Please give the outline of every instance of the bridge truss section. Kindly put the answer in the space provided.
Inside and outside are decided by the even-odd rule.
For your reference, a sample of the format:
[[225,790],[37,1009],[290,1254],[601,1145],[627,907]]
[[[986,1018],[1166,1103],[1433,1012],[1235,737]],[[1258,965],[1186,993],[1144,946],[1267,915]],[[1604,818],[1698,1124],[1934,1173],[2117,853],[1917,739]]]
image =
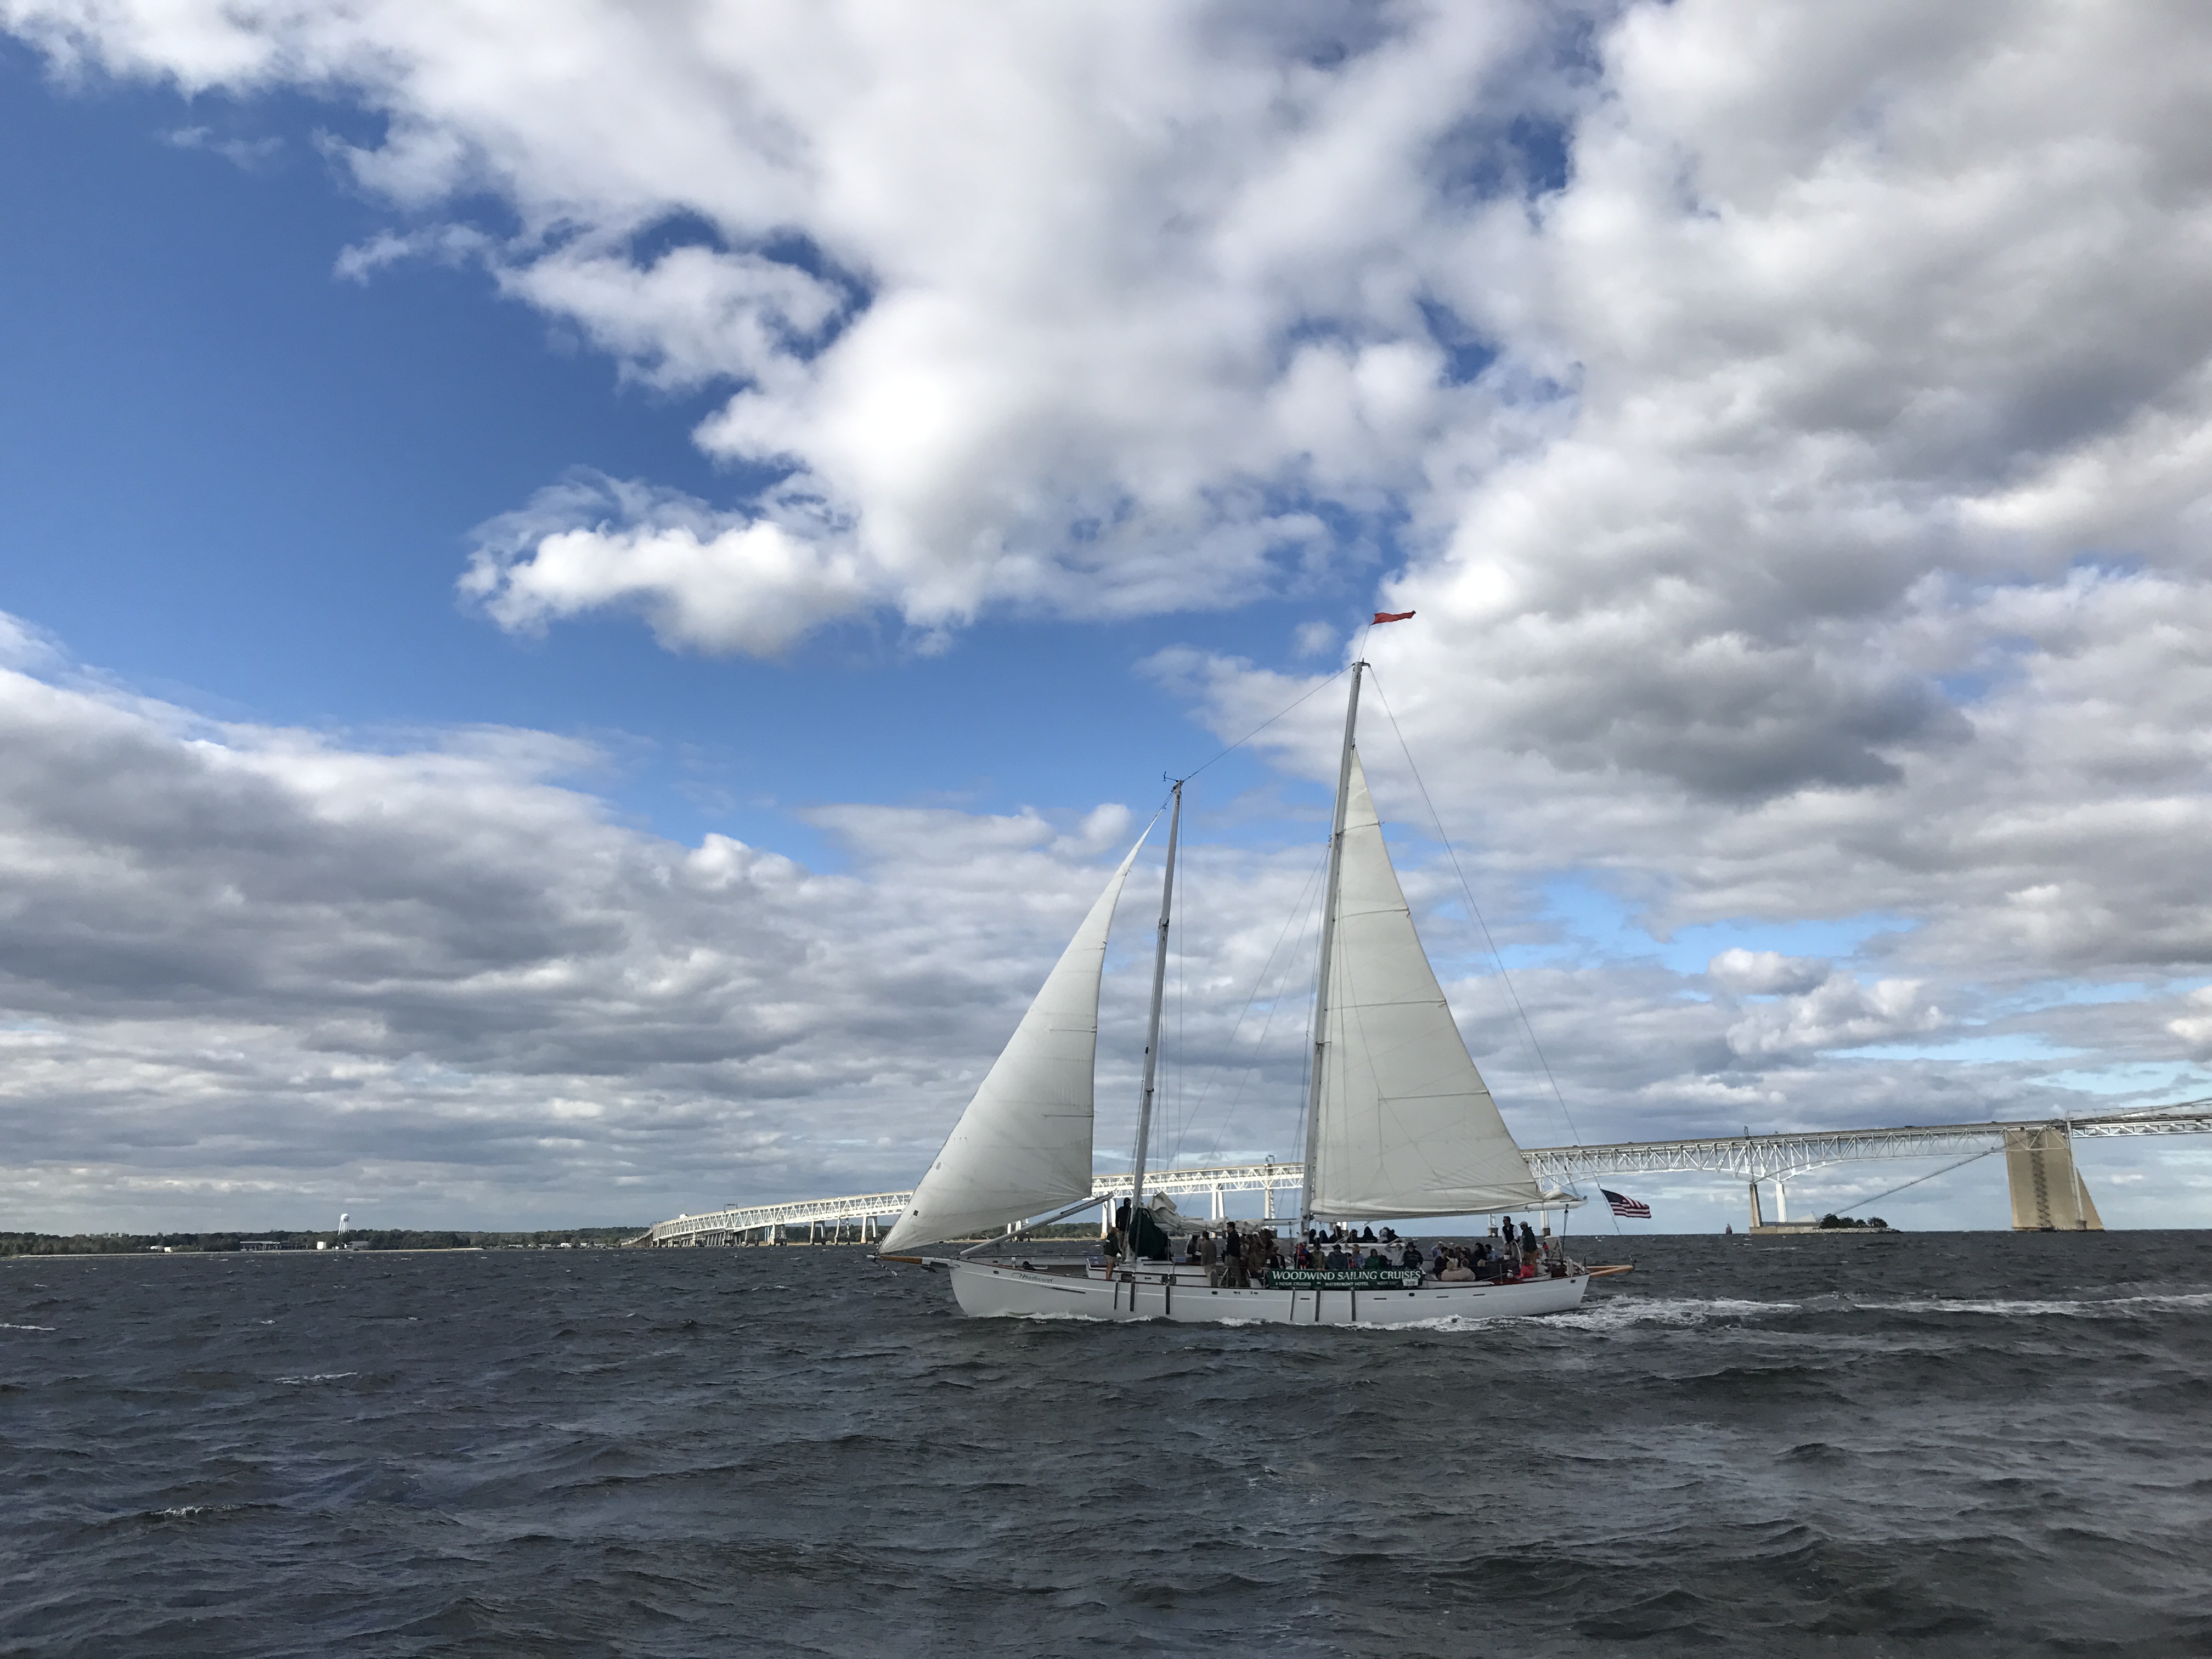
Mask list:
[[[1771,1180],[1786,1206],[1779,1183],[1820,1167],[1844,1161],[1976,1155],[2003,1150],[2008,1135],[2049,1130],[2073,1138],[2126,1138],[2212,1133],[2212,1099],[2160,1109],[2072,1119],[2053,1118],[1663,1140],[1529,1149],[1525,1152],[1533,1175],[1547,1188],[1559,1189],[1601,1176],[1692,1172],[1732,1176],[1753,1186]],[[904,1211],[914,1195],[908,1190],[726,1209],[661,1223],[633,1243],[666,1245],[727,1244],[758,1238],[766,1243],[803,1225],[817,1237],[823,1227],[864,1240],[873,1237],[879,1223]],[[1263,1219],[1278,1214],[1278,1194],[1302,1185],[1304,1165],[1292,1161],[1148,1170],[1147,1190],[1208,1200],[1209,1219],[1222,1218],[1230,1195],[1257,1192],[1263,1195]],[[1130,1174],[1098,1176],[1092,1194],[1105,1211],[1132,1192]]]

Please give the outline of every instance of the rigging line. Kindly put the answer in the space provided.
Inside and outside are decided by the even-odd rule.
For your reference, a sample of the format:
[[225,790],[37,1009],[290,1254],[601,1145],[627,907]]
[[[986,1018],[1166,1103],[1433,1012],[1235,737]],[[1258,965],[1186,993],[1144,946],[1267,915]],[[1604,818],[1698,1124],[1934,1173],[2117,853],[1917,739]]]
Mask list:
[[[1304,941],[1303,923],[1315,876],[1310,872],[1295,903],[1287,915],[1280,933],[1243,1006],[1223,1053],[1233,1055],[1235,1042],[1253,1006],[1265,988],[1267,978],[1293,924],[1300,926],[1299,942]],[[1224,1060],[1217,1060],[1208,1072],[1198,1096],[1184,1121],[1183,1133],[1187,1134],[1189,1125],[1193,1123],[1224,1067]],[[1218,1133],[1209,1161],[1218,1153],[1220,1137]],[[1231,1105],[1231,1112],[1243,1094],[1242,1083]],[[1241,1074],[1249,1073],[1251,1066],[1237,1068]],[[1261,1041],[1264,1044],[1267,1026],[1263,1025]],[[1273,1008],[1272,1002],[1267,1024],[1272,1022]],[[1176,1150],[1182,1150],[1180,1139]]]
[[[1276,1013],[1281,1011],[1284,995],[1291,990],[1287,980],[1292,966],[1304,953],[1310,929],[1318,920],[1328,854],[1325,848],[1318,852],[1291,915],[1297,924],[1295,933],[1287,933],[1291,949],[1285,959],[1285,979],[1279,982],[1255,1046],[1261,1056],[1240,1073],[1237,1092],[1231,1100],[1215,1138],[1213,1154],[1216,1159],[1255,1076],[1264,1075],[1266,1043]],[[1303,1121],[1294,1125],[1303,1137]],[[1301,985],[1297,994],[1303,999],[1305,988]],[[1306,1086],[1302,1075],[1301,1090]]]
[[[1180,862],[1180,887],[1183,896],[1173,920],[1176,986],[1174,1109],[1171,1121],[1171,1137],[1163,1168],[1170,1166],[1182,1157],[1194,1108],[1190,1097],[1187,1009],[1187,972],[1191,922],[1196,896],[1192,854],[1186,849]],[[1186,794],[1186,808],[1191,795]]]
[[1580,1135],[1519,997],[1458,860],[1455,849],[1446,831],[1386,696],[1370,663],[1368,678],[1375,683],[1376,694],[1437,829],[1438,836],[1488,949],[1498,965],[1501,982],[1504,984],[1529,1045],[1537,1058],[1577,1146],[1582,1144]]
[[1858,1201],[1841,1210],[1829,1212],[1840,1216],[1879,1201],[1888,1197],[2005,1149],[2001,1146],[1972,1154],[1951,1164],[1868,1199]]
[[1185,775],[1185,781],[1194,777],[1252,739],[1343,676],[1350,669],[1347,665],[1326,679],[1316,684],[1306,692],[1240,738],[1224,748],[1194,770]]
[[[1523,1006],[1456,856],[1456,851],[1444,827],[1378,678],[1370,662],[1367,673],[1428,809],[1473,915],[1498,968],[1499,977],[1506,990],[1528,1045],[1535,1055],[1577,1146],[1583,1145],[1580,1133]],[[1616,1215],[1613,1224],[1619,1232],[1619,1218]]]
[[[1319,954],[1317,947],[1313,962],[1313,977],[1300,985],[1301,1018],[1299,1109],[1295,1121],[1296,1143],[1303,1150],[1307,1145],[1308,1125],[1315,1103],[1312,1093],[1316,1029],[1315,1018],[1318,1011],[1320,973]],[[1316,889],[1311,921],[1318,932],[1324,924],[1327,902],[1325,881]],[[1305,933],[1303,925],[1298,938],[1299,947],[1304,945]],[[1324,848],[1321,868],[1326,870],[1328,848]],[[1301,1215],[1296,1218],[1301,1228],[1308,1218]],[[1307,1179],[1311,1179],[1311,1161],[1308,1164]]]
[[[1233,1054],[1235,1040],[1259,995],[1294,924],[1298,927],[1291,959],[1304,943],[1307,924],[1312,920],[1308,901],[1326,865],[1326,849],[1315,860],[1297,897],[1231,1033],[1226,1052]],[[1264,1068],[1264,1058],[1238,1069],[1239,1080],[1236,1094],[1231,1097],[1208,1154],[1208,1163],[1218,1162],[1221,1149],[1254,1072]],[[1282,1004],[1281,991],[1269,1000],[1269,1008],[1255,1044],[1263,1054],[1274,1015]],[[1211,1090],[1222,1068],[1218,1063],[1208,1078],[1199,1104]],[[1194,1105],[1192,1115],[1194,1121],[1198,1108]]]
[[[1168,802],[1164,799],[1158,808],[1139,840],[1139,843],[1148,837],[1152,828],[1156,827],[1159,818],[1168,811]],[[1134,1169],[1136,1159],[1136,1128],[1133,1124],[1128,1144],[1127,1163],[1131,1170]]]
[[1178,1152],[1188,1124],[1188,1101],[1186,1091],[1185,1060],[1188,1054],[1186,1007],[1186,958],[1188,944],[1188,920],[1194,896],[1188,857],[1183,859],[1183,901],[1172,919],[1176,977],[1176,1024],[1174,1108],[1176,1122],[1175,1140]]

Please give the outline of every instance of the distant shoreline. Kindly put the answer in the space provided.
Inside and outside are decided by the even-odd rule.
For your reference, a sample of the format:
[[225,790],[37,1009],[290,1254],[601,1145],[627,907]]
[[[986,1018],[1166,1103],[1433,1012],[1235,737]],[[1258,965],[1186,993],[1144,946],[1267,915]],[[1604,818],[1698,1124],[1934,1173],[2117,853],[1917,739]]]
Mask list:
[[42,1259],[157,1255],[340,1255],[604,1248],[622,1244],[647,1231],[640,1226],[574,1228],[514,1231],[459,1229],[360,1229],[305,1231],[283,1229],[143,1234],[116,1233],[61,1235],[0,1231],[0,1259]]

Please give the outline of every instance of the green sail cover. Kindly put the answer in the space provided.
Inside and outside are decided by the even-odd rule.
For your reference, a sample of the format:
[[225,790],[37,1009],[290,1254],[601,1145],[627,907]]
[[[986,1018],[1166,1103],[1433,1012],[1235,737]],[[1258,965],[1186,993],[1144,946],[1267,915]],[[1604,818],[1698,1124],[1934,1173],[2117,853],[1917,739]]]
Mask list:
[[1130,1227],[1129,1248],[1133,1259],[1159,1261],[1170,1260],[1172,1254],[1170,1241],[1147,1208],[1133,1211]]

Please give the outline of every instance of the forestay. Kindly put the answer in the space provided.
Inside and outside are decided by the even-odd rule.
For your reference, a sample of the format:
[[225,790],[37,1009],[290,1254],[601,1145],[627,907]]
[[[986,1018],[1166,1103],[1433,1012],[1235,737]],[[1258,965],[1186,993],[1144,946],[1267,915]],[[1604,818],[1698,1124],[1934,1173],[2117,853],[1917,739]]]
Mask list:
[[1469,1054],[1420,942],[1389,855],[1362,768],[1353,754],[1346,812],[1334,951],[1326,1008],[1312,1202],[1315,1214],[1346,1219],[1470,1213],[1535,1206],[1541,1194]]
[[1142,841],[1141,836],[1089,913],[915,1191],[911,1204],[881,1243],[888,1253],[966,1234],[1079,1202],[1093,1190],[1093,1087],[1099,991],[1108,936],[1119,896]]

